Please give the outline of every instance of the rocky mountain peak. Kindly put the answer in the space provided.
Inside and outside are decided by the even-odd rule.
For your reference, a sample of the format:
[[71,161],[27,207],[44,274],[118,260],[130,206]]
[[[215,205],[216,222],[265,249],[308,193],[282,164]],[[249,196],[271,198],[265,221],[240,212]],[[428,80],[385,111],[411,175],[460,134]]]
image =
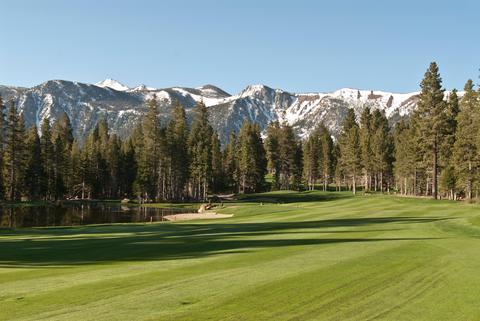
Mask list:
[[373,90],[364,90],[345,88],[329,93],[307,93],[297,94],[259,84],[248,86],[238,94],[232,95],[213,85],[206,85],[195,88],[178,87],[158,89],[141,85],[131,89],[117,81],[112,79],[107,79],[94,85],[62,80],[52,80],[31,88],[0,86],[0,93],[5,100],[14,99],[22,112],[28,125],[35,124],[39,126],[44,118],[54,119],[64,112],[70,117],[75,137],[81,141],[95,126],[100,119],[106,119],[113,132],[123,137],[129,135],[142,118],[146,110],[146,101],[155,95],[158,101],[160,116],[164,122],[169,118],[174,104],[178,102],[184,106],[189,120],[193,118],[195,105],[202,100],[208,108],[211,124],[219,134],[222,142],[226,141],[231,131],[238,131],[244,121],[255,121],[263,131],[272,120],[287,121],[301,137],[307,136],[320,122],[324,122],[335,136],[338,132],[348,109],[354,109],[358,117],[366,106],[375,109],[384,110],[388,118],[393,122],[415,109],[418,99],[418,93],[399,94]]
[[125,91],[130,89],[130,88],[115,80],[110,78],[105,79],[105,80],[95,83],[96,86],[104,88],[110,88],[119,91]]

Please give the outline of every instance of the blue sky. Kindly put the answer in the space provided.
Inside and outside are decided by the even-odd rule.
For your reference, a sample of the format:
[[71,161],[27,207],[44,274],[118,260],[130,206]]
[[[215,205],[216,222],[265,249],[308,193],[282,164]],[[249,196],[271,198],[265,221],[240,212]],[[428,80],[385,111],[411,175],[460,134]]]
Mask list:
[[2,44],[0,52],[0,84],[31,86],[50,79],[63,79],[94,83],[108,77],[116,79],[131,87],[142,83],[154,87],[216,85],[234,94],[249,84],[261,83],[294,92],[319,91],[330,91],[343,87],[384,90],[403,92],[418,90],[418,85],[429,63],[434,60],[438,62],[446,88],[462,88],[468,77],[478,81],[480,62],[480,30],[478,22],[480,4],[479,0],[447,1],[386,1],[359,0],[331,1],[263,1],[259,0],[227,1],[184,1],[34,0],[0,0],[0,37]]

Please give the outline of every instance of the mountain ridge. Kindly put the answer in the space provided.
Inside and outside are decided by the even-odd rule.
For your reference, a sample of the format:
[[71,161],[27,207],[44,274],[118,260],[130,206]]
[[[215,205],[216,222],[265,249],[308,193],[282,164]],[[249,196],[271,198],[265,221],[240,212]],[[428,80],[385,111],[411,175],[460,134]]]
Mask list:
[[237,94],[230,94],[219,87],[209,84],[194,88],[184,87],[154,88],[143,85],[131,88],[111,78],[93,84],[64,80],[49,80],[33,87],[0,86],[0,93],[5,101],[13,99],[24,114],[27,125],[36,124],[38,127],[45,116],[52,120],[65,111],[72,121],[74,136],[81,141],[101,118],[105,118],[113,132],[123,137],[128,136],[146,111],[146,101],[155,95],[158,101],[160,118],[165,121],[169,118],[174,103],[179,102],[185,107],[189,120],[193,115],[193,107],[202,100],[209,109],[210,121],[224,143],[227,139],[231,130],[238,131],[244,120],[248,120],[258,122],[263,131],[271,120],[285,121],[293,126],[298,135],[305,136],[322,121],[329,127],[333,134],[337,135],[347,110],[353,108],[358,116],[365,107],[383,110],[392,122],[410,113],[416,106],[419,92],[405,93],[396,93],[377,90],[365,90],[350,88],[342,88],[330,93],[315,92],[301,93],[294,93],[262,84],[249,85]]

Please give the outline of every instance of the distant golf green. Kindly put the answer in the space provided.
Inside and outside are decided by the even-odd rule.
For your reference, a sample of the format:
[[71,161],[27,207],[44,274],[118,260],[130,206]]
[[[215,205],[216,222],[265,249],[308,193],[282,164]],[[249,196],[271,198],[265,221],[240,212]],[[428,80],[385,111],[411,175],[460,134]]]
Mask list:
[[455,202],[400,198],[391,196],[351,196],[345,193],[303,192],[277,192],[254,195],[234,203],[227,203],[219,213],[235,214],[233,218],[175,223],[127,224],[35,229],[0,230],[0,320],[288,320],[480,320],[480,205]]

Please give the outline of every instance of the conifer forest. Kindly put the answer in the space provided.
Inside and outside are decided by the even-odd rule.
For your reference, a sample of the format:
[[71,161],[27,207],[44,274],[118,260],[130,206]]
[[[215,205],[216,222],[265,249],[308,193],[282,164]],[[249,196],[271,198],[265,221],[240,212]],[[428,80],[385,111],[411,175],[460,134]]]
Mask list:
[[467,81],[461,93],[455,89],[445,92],[437,63],[432,62],[428,68],[420,85],[417,108],[394,123],[389,122],[383,111],[366,106],[358,116],[351,108],[343,121],[339,136],[334,137],[323,123],[319,123],[315,130],[300,138],[287,122],[272,121],[263,133],[258,124],[246,121],[238,132],[231,132],[228,141],[222,146],[208,119],[208,108],[201,102],[196,105],[194,119],[188,123],[184,108],[177,102],[169,120],[163,123],[158,116],[158,105],[155,98],[148,101],[148,111],[130,136],[123,139],[111,133],[105,120],[99,121],[93,130],[81,142],[73,138],[71,121],[65,113],[54,120],[45,119],[39,128],[26,128],[22,113],[16,107],[13,101],[0,101],[0,169],[0,197],[5,200],[116,199],[135,198],[143,202],[205,200],[211,195],[226,193],[252,193],[274,190],[349,190],[353,193],[364,192],[379,192],[453,199],[477,199],[480,188],[480,92],[471,79]]

